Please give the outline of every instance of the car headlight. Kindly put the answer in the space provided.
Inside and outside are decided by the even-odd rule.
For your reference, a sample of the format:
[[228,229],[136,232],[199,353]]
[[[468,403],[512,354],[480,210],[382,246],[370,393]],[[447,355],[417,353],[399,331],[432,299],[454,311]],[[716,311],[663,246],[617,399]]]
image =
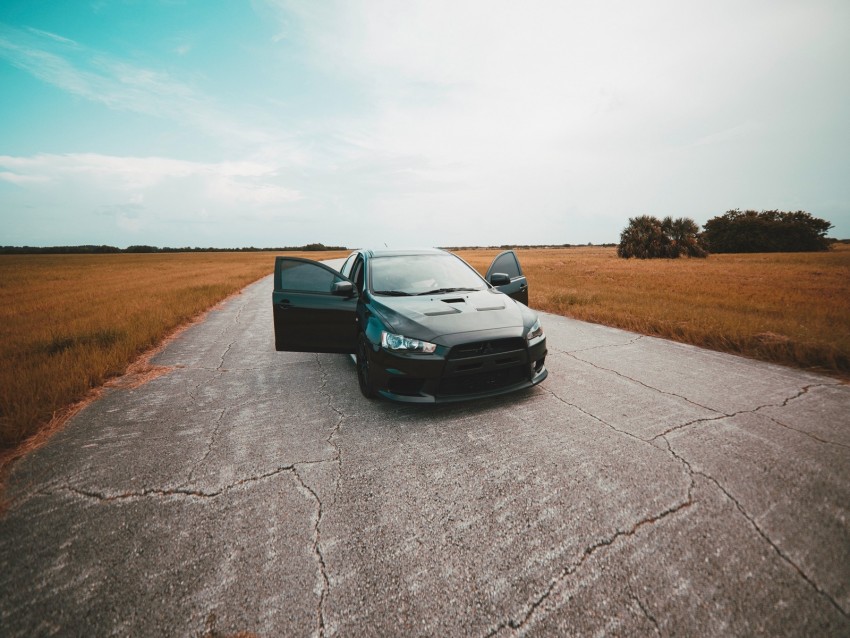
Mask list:
[[425,353],[432,353],[436,350],[436,345],[432,343],[403,336],[385,331],[382,331],[381,341],[381,345],[385,348],[392,351],[416,352]]
[[526,337],[529,342],[539,337],[543,337],[543,331],[538,318],[531,327],[527,333]]

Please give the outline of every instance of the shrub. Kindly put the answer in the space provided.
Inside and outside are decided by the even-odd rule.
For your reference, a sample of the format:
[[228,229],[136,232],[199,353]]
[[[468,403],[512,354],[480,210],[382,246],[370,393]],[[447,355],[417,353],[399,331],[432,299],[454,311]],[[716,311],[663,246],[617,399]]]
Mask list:
[[828,250],[829,244],[826,234],[832,226],[830,222],[813,216],[804,211],[788,212],[774,210],[758,212],[751,210],[742,212],[736,209],[711,219],[705,225],[703,236],[712,252],[722,253],[777,252],[804,252]]
[[677,258],[683,255],[702,258],[708,256],[698,233],[699,227],[691,218],[679,218],[674,220],[669,216],[661,220],[655,217],[646,215],[629,219],[629,225],[622,231],[617,249],[618,256],[624,258],[634,257],[639,259],[656,258]]

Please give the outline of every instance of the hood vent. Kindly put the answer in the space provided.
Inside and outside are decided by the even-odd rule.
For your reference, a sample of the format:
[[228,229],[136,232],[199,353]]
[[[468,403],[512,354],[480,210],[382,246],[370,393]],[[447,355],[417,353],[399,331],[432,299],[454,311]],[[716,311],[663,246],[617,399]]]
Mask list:
[[443,299],[442,301],[445,303],[464,303],[466,299],[460,298],[454,298],[452,299]]
[[483,305],[477,306],[474,308],[478,311],[483,311],[502,310],[505,308],[504,304],[500,304],[488,305],[490,306]]

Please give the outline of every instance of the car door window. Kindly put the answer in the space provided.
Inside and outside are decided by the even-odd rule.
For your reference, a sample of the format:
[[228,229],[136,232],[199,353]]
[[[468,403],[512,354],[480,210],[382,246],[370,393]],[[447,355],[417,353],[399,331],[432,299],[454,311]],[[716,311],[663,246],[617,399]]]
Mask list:
[[359,293],[363,294],[365,277],[364,276],[364,263],[363,259],[357,259],[354,264],[352,271],[351,279],[354,283]]
[[341,276],[337,275],[333,271],[314,262],[304,261],[295,261],[285,260],[282,265],[280,271],[280,280],[281,290],[309,292],[323,294],[331,294],[333,284],[343,280]]
[[348,277],[355,258],[357,253],[353,253],[346,259],[339,271],[342,275]]
[[516,258],[514,252],[507,252],[498,256],[494,261],[490,269],[490,272],[497,273],[503,273],[509,275],[512,279],[521,276],[521,272]]

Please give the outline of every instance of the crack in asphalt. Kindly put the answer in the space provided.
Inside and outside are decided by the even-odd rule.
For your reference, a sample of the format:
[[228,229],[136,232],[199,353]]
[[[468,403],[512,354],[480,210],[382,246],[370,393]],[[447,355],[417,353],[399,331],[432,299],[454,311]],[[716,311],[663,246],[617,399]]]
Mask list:
[[[234,482],[214,491],[205,491],[183,487],[171,488],[147,488],[140,491],[111,494],[84,489],[68,485],[60,487],[57,489],[75,494],[79,496],[103,502],[109,502],[129,500],[137,500],[149,497],[174,497],[215,498],[233,489],[246,484],[258,482],[278,475],[282,473],[294,470],[294,465],[288,465],[279,467],[263,474],[247,477]],[[56,492],[48,490],[37,492],[43,495],[52,495]]]
[[674,426],[654,436],[650,441],[665,437],[672,432],[678,431],[698,423],[706,423],[733,417],[739,414],[753,412],[753,410],[746,410],[730,414],[722,413],[712,417],[707,417],[694,419],[685,423]]
[[[790,565],[807,584],[832,604],[835,609],[845,617],[850,617],[846,611],[825,591],[821,588],[788,556],[780,549],[732,495],[721,485],[719,481],[705,472],[694,470],[688,461],[675,451],[667,437],[669,433],[696,423],[713,421],[733,417],[740,414],[753,413],[769,407],[785,407],[791,402],[808,393],[812,388],[829,386],[835,384],[810,384],[785,399],[781,403],[765,404],[750,410],[744,410],[707,419],[698,419],[682,425],[671,428],[647,441],[631,433],[619,429],[581,408],[565,400],[547,388],[542,388],[561,402],[580,411],[613,430],[619,433],[649,444],[659,438],[664,441],[670,454],[684,466],[690,476],[687,505],[693,504],[692,494],[695,483],[694,475],[698,474],[716,486],[725,496],[731,500],[739,511],[762,538],[776,553],[779,557]],[[491,636],[507,626],[518,631],[530,617],[533,612],[542,602],[543,598],[535,604],[522,622],[514,626],[510,620],[508,625],[501,625],[487,636]],[[824,440],[808,433],[786,425],[768,416],[768,418],[779,425],[799,432],[824,443],[848,447],[840,443]],[[554,582],[543,596],[548,597],[554,587]],[[652,617],[648,616],[658,631],[658,625]],[[635,598],[643,611],[643,606],[639,600]],[[587,555],[587,550],[579,565]],[[572,570],[578,570],[578,566]]]
[[[553,391],[545,387],[541,388],[548,392],[558,400],[567,405],[576,409],[616,432],[651,446],[655,447],[652,442],[659,437],[648,440],[642,438],[630,432],[618,428],[578,406],[571,403],[560,397]],[[668,452],[674,457],[674,459],[684,466],[689,476],[690,482],[688,489],[688,502],[692,502],[692,494],[695,486],[694,473],[689,463],[682,457],[675,453],[667,439],[663,438],[666,444]]]
[[325,396],[327,400],[326,405],[334,411],[339,417],[334,427],[325,441],[334,448],[335,458],[337,465],[337,475],[334,490],[334,502],[341,481],[342,453],[339,444],[335,441],[343,422],[348,415],[347,415],[333,404],[332,395],[327,388],[328,376],[322,365],[319,353],[316,353],[316,361],[321,377],[321,383],[319,387],[319,392]]
[[225,358],[232,347],[236,343],[235,339],[234,341],[230,342],[225,350],[220,357],[220,362],[216,369],[217,371],[221,371],[225,368],[223,368]]
[[850,614],[841,607],[836,600],[814,582],[790,557],[785,554],[749,514],[737,499],[714,477],[700,470],[693,470],[689,462],[675,452],[669,440],[663,437],[668,449],[672,455],[686,465],[691,475],[699,475],[713,484],[732,502],[740,513],[750,524],[758,534],[774,551],[778,556],[794,569],[805,582],[832,605],[844,618],[850,618]]
[[681,395],[656,388],[641,381],[628,376],[616,370],[599,365],[581,358],[570,352],[562,351],[561,353],[578,361],[586,364],[603,371],[610,372],[620,377],[638,384],[646,388],[666,395],[675,397],[685,401],[690,404],[712,412],[717,412],[719,411],[701,404]]
[[[599,550],[612,545],[621,538],[634,536],[641,527],[658,523],[694,505],[693,493],[696,483],[693,469],[686,459],[678,455],[665,437],[668,452],[685,468],[689,481],[687,499],[668,508],[657,515],[642,519],[628,530],[618,530],[609,538],[604,539],[584,549],[580,558],[575,564],[567,565],[549,584],[545,591],[533,601],[521,619],[512,618],[502,622],[485,635],[490,638],[504,629],[509,629],[515,634],[521,631],[539,611],[543,614],[542,607],[558,586],[568,577],[578,571],[587,559]],[[566,401],[550,390],[543,388],[559,401],[578,410],[618,433],[654,447],[651,442],[615,427],[596,416]],[[637,597],[633,595],[640,608],[655,627],[656,631],[660,634],[658,622],[648,611]]]
[[642,613],[653,625],[657,635],[661,635],[661,632],[659,624],[657,620],[650,612],[641,599],[634,593],[630,582],[627,586],[628,590],[629,598],[637,604]]
[[[546,591],[533,602],[523,618],[519,621],[512,619],[502,623],[488,633],[488,638],[505,629],[510,629],[515,634],[522,630],[537,612],[559,584],[582,566],[585,560],[598,550],[611,545],[620,537],[634,535],[641,526],[656,523],[689,507],[695,503],[693,493],[696,483],[693,469],[688,461],[675,452],[667,439],[663,438],[668,451],[675,461],[685,469],[689,481],[686,500],[669,508],[656,516],[641,520],[630,530],[624,532],[619,530],[612,537],[585,549],[577,564],[565,568],[550,584]],[[652,442],[658,437],[648,440],[641,438],[630,432],[620,429],[582,408],[564,399],[547,387],[541,388],[563,404],[571,407],[592,418],[617,433],[651,446],[655,447]],[[629,584],[629,595],[637,604],[645,616],[654,626],[656,633],[661,634],[657,620],[648,610],[643,603],[632,591]]]
[[786,555],[746,511],[737,499],[729,492],[714,478],[702,472],[696,472],[713,483],[714,483],[721,492],[729,498],[739,511],[768,545],[775,551],[777,555],[792,567],[805,582],[824,598],[844,617],[850,619],[850,613],[842,608],[836,600],[814,582],[790,557]]
[[196,394],[201,387],[211,382],[220,377],[222,371],[215,369],[205,369],[216,373],[207,378],[203,379],[194,385],[187,393],[193,403],[197,406],[198,402],[199,402]]
[[[316,505],[316,513],[314,525],[313,553],[316,559],[322,584],[317,611],[317,634],[321,638],[325,635],[326,627],[324,605],[329,593],[330,585],[325,562],[321,547],[321,524],[324,513],[324,504],[315,491],[306,484],[294,465],[292,471],[302,488],[312,496]],[[335,502],[341,479],[342,467],[342,452],[338,443],[335,439],[347,415],[334,405],[332,395],[327,388],[328,376],[321,362],[320,355],[316,352],[316,363],[320,374],[321,380],[318,390],[326,399],[326,405],[338,415],[337,421],[326,439],[326,443],[333,447],[334,453],[331,459],[326,460],[335,462],[337,469],[333,492],[333,502]]]
[[618,428],[579,406],[564,399],[557,394],[552,390],[544,386],[540,386],[543,391],[547,392],[556,399],[562,403],[579,411],[618,433],[628,436],[644,443],[651,444],[649,440],[644,439],[630,432]]
[[[224,372],[228,370],[223,367],[225,358],[229,351],[236,342],[236,340],[232,340],[227,346],[224,351],[219,357],[219,364],[214,368],[198,365],[180,365],[175,367],[183,369],[193,369],[220,372]],[[230,330],[240,323],[240,318],[243,311],[248,304],[248,301],[244,301],[238,308],[232,322],[226,324],[218,329],[217,336],[213,341],[215,343]],[[195,386],[196,390],[200,386]]]
[[[719,411],[691,400],[684,396],[656,388],[613,369],[602,367],[574,355],[574,353],[606,347],[614,347],[628,345],[643,337],[642,335],[626,344],[600,346],[574,351],[565,351],[554,349],[554,351],[589,365],[597,369],[611,372],[621,377],[657,392],[678,398],[698,407],[717,413],[717,416],[699,418],[672,427],[653,437],[648,441],[654,441],[676,431],[701,423],[707,423],[744,414],[753,414],[770,407],[781,408],[785,407],[791,402],[806,394],[813,388],[838,386],[838,383],[820,383],[807,385],[793,395],[786,398],[780,403],[767,403],[754,408],[727,413]],[[839,442],[823,439],[807,431],[790,426],[770,416],[765,416],[778,425],[798,432],[822,443],[835,445],[846,448],[850,446]],[[599,421],[614,430],[641,440],[645,440],[630,433],[619,429],[583,409],[577,405],[570,403],[558,396],[554,392],[548,391],[554,396],[566,404]]]
[[[215,368],[198,367],[197,369],[207,370],[216,373],[208,378],[200,381],[188,392],[189,396],[193,403],[197,406],[198,400],[196,393],[202,386],[213,382],[221,377],[221,373],[228,371],[223,368],[225,359],[229,351],[236,342],[235,339],[229,343],[220,357],[219,365]],[[195,463],[190,471],[184,486],[192,482],[195,473],[200,466],[205,462],[212,452],[214,445],[222,424],[224,416],[228,408],[221,409],[217,418],[212,432],[209,438],[206,451],[201,459]],[[246,304],[244,303],[239,306],[231,327],[240,323],[240,318]]]
[[[804,387],[792,396],[786,398],[780,403],[771,403],[760,405],[754,408],[736,411],[731,413],[722,413],[715,417],[703,418],[695,419],[684,424],[674,426],[655,436],[650,440],[654,440],[664,437],[671,433],[699,423],[705,423],[730,418],[744,414],[754,414],[764,409],[772,407],[779,408],[785,407],[792,401],[808,393],[810,389],[818,387],[828,387],[836,384],[811,384]],[[807,432],[786,425],[769,416],[766,417],[779,425],[806,435],[823,443],[830,443],[844,447],[850,447],[840,443],[821,439]]]
[[[579,411],[618,433],[654,447],[653,442],[658,438],[664,435],[659,435],[648,440],[640,437],[628,431],[620,429],[582,408],[564,399],[547,387],[540,388],[547,392],[559,401]],[[680,463],[684,466],[690,478],[690,484],[688,490],[688,499],[690,502],[694,484],[693,471],[689,463],[683,458],[675,453],[666,438],[662,438],[666,444],[668,452]],[[723,415],[716,418],[725,418]]]
[[196,470],[205,462],[212,452],[216,438],[221,427],[225,413],[227,412],[227,407],[220,410],[213,430],[208,440],[206,452],[200,460],[195,463],[190,471],[186,481],[184,485],[192,482]]
[[321,548],[321,523],[323,515],[323,504],[317,493],[305,483],[295,467],[290,468],[293,475],[302,489],[307,492],[315,503],[316,511],[313,527],[313,539],[312,550],[317,562],[322,583],[317,610],[317,633],[320,638],[324,638],[325,632],[324,603],[329,591],[329,580],[327,575],[326,566]]
[[764,415],[776,424],[784,428],[800,433],[821,443],[842,447],[846,449],[850,449],[850,445],[826,439],[821,438],[809,432],[789,425],[780,421],[775,418],[768,415]]
[[689,493],[688,500],[672,506],[656,515],[642,519],[627,530],[617,530],[612,536],[603,539],[584,549],[580,557],[576,563],[564,567],[558,575],[552,579],[545,591],[532,601],[528,609],[520,619],[512,618],[502,622],[486,634],[487,638],[494,636],[504,629],[509,629],[515,634],[522,630],[534,617],[559,585],[582,567],[584,563],[598,551],[613,545],[620,539],[634,536],[641,528],[658,523],[692,506],[693,502]]
[[605,344],[572,350],[567,351],[553,348],[549,348],[557,352],[562,354],[571,355],[580,352],[584,352],[598,349],[609,348],[616,348],[629,346],[646,337],[646,335],[636,335],[628,341],[624,343],[610,344]]

